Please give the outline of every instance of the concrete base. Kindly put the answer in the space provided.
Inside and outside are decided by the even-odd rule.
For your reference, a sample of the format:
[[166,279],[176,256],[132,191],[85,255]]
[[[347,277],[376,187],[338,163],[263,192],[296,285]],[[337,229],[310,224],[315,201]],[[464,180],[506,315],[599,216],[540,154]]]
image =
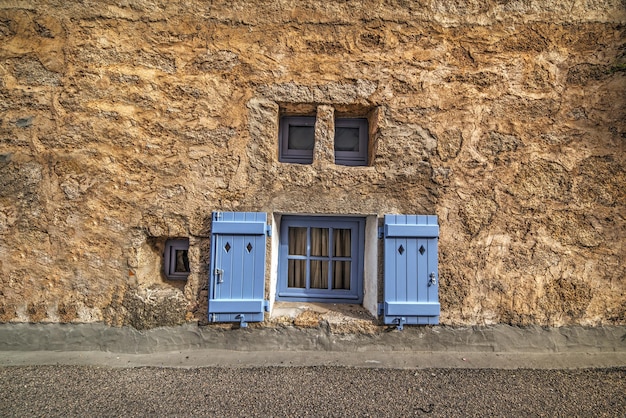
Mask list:
[[327,352],[364,353],[379,353],[383,356],[394,356],[405,352],[462,353],[521,353],[534,354],[613,353],[626,356],[626,326],[598,327],[565,327],[557,328],[497,326],[479,327],[408,327],[401,331],[390,328],[385,332],[341,334],[331,332],[329,327],[302,328],[290,326],[278,326],[273,328],[256,326],[240,329],[229,326],[215,327],[200,327],[192,323],[177,327],[159,328],[142,331],[127,327],[116,328],[97,323],[87,324],[0,324],[0,351],[24,352],[29,351],[57,351],[110,352],[132,354],[159,353],[186,350],[227,350],[241,352]]

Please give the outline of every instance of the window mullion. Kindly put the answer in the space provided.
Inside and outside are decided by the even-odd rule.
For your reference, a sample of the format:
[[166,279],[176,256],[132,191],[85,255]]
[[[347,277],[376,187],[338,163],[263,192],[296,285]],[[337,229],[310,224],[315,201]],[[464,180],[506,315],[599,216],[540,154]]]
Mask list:
[[333,265],[334,243],[334,228],[329,227],[329,242],[328,249],[329,247],[328,258],[328,272],[327,289],[332,291],[332,287],[333,275],[334,271],[332,265]]
[[307,238],[306,263],[306,276],[305,289],[310,289],[310,283],[311,261],[311,228],[309,225],[307,228],[306,240]]

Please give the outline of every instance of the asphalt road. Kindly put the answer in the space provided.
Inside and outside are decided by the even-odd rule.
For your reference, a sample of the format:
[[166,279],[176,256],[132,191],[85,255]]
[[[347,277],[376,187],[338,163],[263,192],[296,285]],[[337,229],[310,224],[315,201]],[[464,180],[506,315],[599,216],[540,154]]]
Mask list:
[[538,416],[561,417],[626,417],[626,368],[558,370],[446,369],[404,369],[356,368],[320,366],[316,367],[168,368],[143,367],[119,368],[88,366],[23,366],[17,367],[0,367],[0,417],[205,417],[360,416],[393,417],[423,416],[434,417],[467,416],[528,417]]

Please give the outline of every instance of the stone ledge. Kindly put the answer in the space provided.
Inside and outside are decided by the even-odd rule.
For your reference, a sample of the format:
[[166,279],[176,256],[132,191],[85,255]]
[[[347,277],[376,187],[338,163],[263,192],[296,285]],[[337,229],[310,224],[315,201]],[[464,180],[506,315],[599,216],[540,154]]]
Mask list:
[[390,328],[374,334],[368,333],[341,334],[332,332],[331,327],[301,328],[290,326],[236,328],[216,327],[201,327],[191,323],[180,326],[142,330],[126,327],[116,328],[97,323],[84,324],[0,324],[0,351],[97,351],[127,353],[156,353],[177,350],[231,350],[244,352],[277,351],[322,351],[367,353],[378,352],[432,352],[517,353],[626,353],[626,326],[583,327],[577,326],[556,328],[528,327],[515,327],[504,325],[478,327],[407,327],[401,332]]

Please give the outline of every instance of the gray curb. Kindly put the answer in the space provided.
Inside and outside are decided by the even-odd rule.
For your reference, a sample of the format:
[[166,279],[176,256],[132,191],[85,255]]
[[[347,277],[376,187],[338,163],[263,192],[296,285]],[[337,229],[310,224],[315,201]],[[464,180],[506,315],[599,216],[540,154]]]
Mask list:
[[200,327],[192,323],[181,326],[140,330],[128,327],[111,327],[101,324],[20,324],[0,324],[0,351],[98,351],[136,354],[198,349],[249,351],[319,351],[354,352],[398,352],[407,351],[430,352],[444,352],[553,353],[581,353],[626,352],[626,326],[545,328],[539,327],[515,327],[504,325],[477,327],[407,327],[402,331],[391,330],[374,334],[334,334],[326,328],[268,327],[229,329],[218,327]]
[[626,326],[596,327],[565,327],[557,328],[497,326],[475,327],[406,327],[404,331],[392,330],[374,334],[333,334],[328,328],[254,327],[243,329],[216,327],[200,327],[195,324],[146,330],[137,330],[129,327],[115,328],[100,324],[0,324],[0,366],[61,364],[68,365],[99,365],[111,367],[214,367],[311,366],[326,365],[358,367],[417,368],[541,368],[545,369],[615,367],[626,367]]
[[328,328],[266,327],[252,327],[245,329],[217,327],[200,327],[192,323],[183,326],[142,330],[127,327],[115,328],[100,324],[0,324],[0,366],[61,364],[72,365],[99,365],[113,367],[206,367],[219,366],[236,367],[337,365],[355,367],[424,368],[549,368],[626,367],[626,326],[545,328],[539,327],[515,327],[504,325],[477,327],[406,327],[404,331],[393,330],[372,334],[333,334]]

